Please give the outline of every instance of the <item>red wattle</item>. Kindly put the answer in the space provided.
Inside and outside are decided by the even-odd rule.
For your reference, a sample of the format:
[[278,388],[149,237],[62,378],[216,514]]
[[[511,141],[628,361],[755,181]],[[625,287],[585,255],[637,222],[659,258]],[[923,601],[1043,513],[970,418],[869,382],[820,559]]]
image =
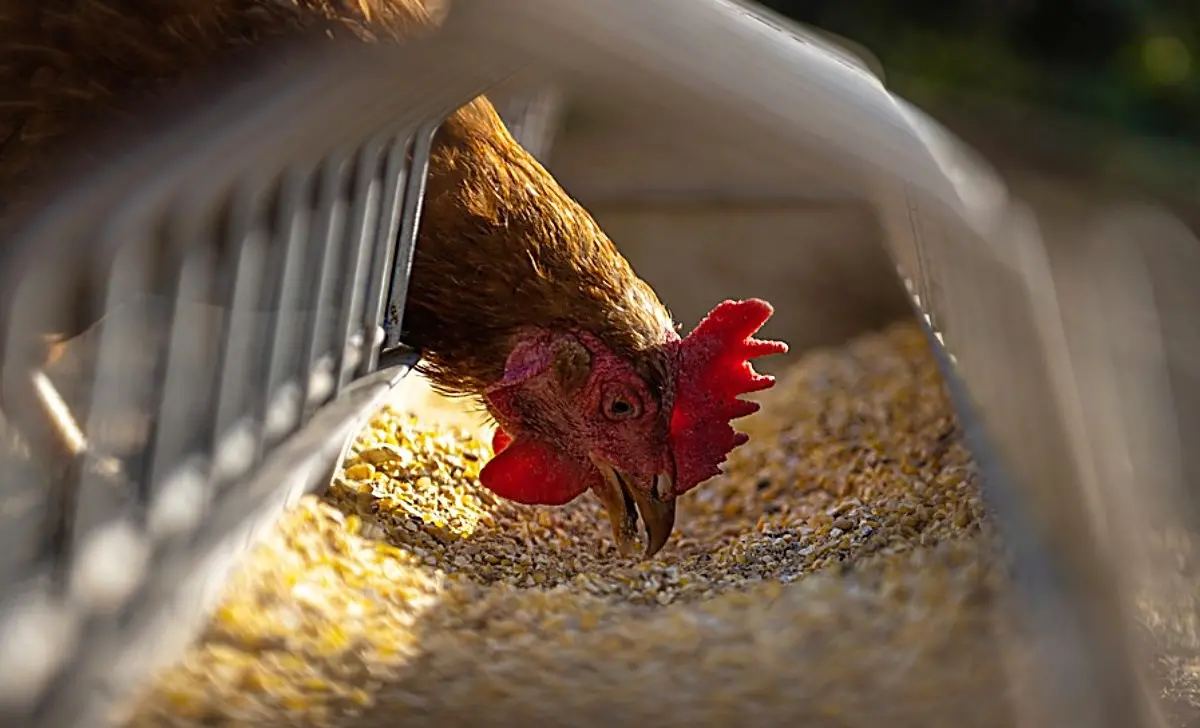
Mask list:
[[523,438],[506,443],[504,449],[485,465],[480,474],[480,482],[495,494],[509,500],[528,505],[563,505],[573,500],[587,490],[598,473],[590,464],[583,465],[567,457],[557,448],[533,439]]
[[494,454],[499,454],[512,442],[512,438],[499,427],[495,431],[492,441],[492,446]]

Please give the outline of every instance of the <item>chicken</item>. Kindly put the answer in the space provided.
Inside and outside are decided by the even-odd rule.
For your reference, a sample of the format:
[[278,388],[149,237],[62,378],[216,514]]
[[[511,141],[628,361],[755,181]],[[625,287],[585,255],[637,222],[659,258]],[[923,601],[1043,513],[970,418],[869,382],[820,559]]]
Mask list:
[[[527,504],[563,505],[591,490],[605,504],[618,548],[627,555],[635,549],[639,514],[647,533],[646,557],[659,552],[673,531],[676,499],[717,473],[728,452],[747,440],[730,423],[758,408],[738,396],[771,386],[773,379],[754,372],[750,359],[787,350],[785,344],[751,338],[773,311],[760,300],[724,301],[685,339],[650,286],[640,279],[589,214],[512,138],[489,101],[480,97],[449,117],[435,137],[404,322],[403,339],[423,354],[419,368],[443,392],[475,398],[497,423],[494,458],[482,469],[482,484],[503,498]],[[66,0],[41,3],[11,0],[2,4],[0,83],[0,193],[4,198],[42,164],[59,142],[83,134],[98,118],[119,119],[129,100],[173,86],[244,44],[314,29],[338,29],[366,42],[398,42],[435,27],[434,17],[419,0]],[[68,333],[81,330],[101,314],[88,307]]]

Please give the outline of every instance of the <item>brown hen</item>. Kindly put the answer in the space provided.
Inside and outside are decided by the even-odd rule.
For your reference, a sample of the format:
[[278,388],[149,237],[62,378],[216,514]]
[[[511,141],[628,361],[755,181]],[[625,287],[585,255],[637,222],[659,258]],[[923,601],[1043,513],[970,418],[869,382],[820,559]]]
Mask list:
[[[557,505],[592,489],[606,504],[620,551],[628,553],[635,542],[638,511],[646,525],[648,556],[664,546],[674,526],[675,498],[716,473],[729,451],[745,440],[728,422],[757,408],[737,395],[770,386],[771,379],[752,372],[750,358],[786,350],[785,345],[750,338],[771,313],[762,301],[724,302],[687,339],[680,340],[670,314],[591,218],[509,134],[491,104],[481,97],[452,115],[436,134],[404,322],[404,340],[422,352],[421,368],[442,391],[476,397],[498,423],[495,458],[482,471],[483,484],[503,497],[525,503]],[[299,33],[334,30],[366,42],[397,42],[434,29],[434,17],[421,0],[10,0],[0,3],[0,197],[6,200],[65,142],[86,133],[97,121],[119,122],[135,100],[170,89],[242,46]],[[84,304],[66,334],[81,332],[101,315]]]

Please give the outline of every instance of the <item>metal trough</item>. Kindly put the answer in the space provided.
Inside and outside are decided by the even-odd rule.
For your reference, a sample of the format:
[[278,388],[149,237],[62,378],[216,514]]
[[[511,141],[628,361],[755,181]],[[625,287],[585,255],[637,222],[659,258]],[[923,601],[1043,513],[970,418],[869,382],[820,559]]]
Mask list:
[[[90,726],[105,707],[184,647],[226,571],[249,541],[297,494],[322,488],[344,443],[416,361],[398,335],[431,135],[441,118],[482,91],[517,88],[524,142],[542,159],[549,155],[552,127],[544,122],[563,100],[600,109],[640,104],[729,140],[719,156],[731,164],[775,165],[782,179],[795,181],[820,168],[830,184],[872,206],[889,260],[940,356],[1011,554],[1026,622],[1039,654],[1014,656],[1014,679],[1043,688],[1026,706],[1029,725],[1134,726],[1152,715],[1129,636],[1123,589],[1132,564],[1113,557],[1112,544],[1125,536],[1108,525],[1125,484],[1098,482],[1115,435],[1095,431],[1081,380],[1112,391],[1115,380],[1082,358],[1036,216],[1010,194],[996,173],[931,120],[892,94],[865,66],[818,37],[725,0],[509,0],[463,0],[435,39],[398,48],[350,47],[319,40],[270,53],[263,64],[163,119],[152,136],[128,142],[104,164],[82,171],[16,222],[4,249],[4,391],[31,395],[6,407],[48,408],[57,391],[30,362],[48,314],[69,298],[60,274],[64,265],[86,265],[127,323],[100,330],[80,431],[90,444],[119,429],[111,418],[132,419],[118,478],[87,457],[69,478],[43,482],[27,473],[17,452],[5,467],[0,530],[0,697],[7,725]],[[1117,352],[1128,329],[1114,327],[1108,336],[1087,338],[1090,352]],[[169,296],[130,296],[164,274],[177,283]],[[199,329],[187,316],[211,303],[219,313]],[[1160,371],[1163,361],[1142,358],[1137,372]],[[1188,492],[1177,478],[1166,490]]]

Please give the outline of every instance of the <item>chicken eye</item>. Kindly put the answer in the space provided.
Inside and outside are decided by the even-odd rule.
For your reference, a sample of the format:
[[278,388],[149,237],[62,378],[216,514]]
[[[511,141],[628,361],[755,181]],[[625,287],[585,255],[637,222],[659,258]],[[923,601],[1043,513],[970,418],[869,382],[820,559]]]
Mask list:
[[639,399],[633,393],[624,392],[608,397],[605,407],[605,416],[612,420],[621,420],[640,417],[642,410],[642,405]]

